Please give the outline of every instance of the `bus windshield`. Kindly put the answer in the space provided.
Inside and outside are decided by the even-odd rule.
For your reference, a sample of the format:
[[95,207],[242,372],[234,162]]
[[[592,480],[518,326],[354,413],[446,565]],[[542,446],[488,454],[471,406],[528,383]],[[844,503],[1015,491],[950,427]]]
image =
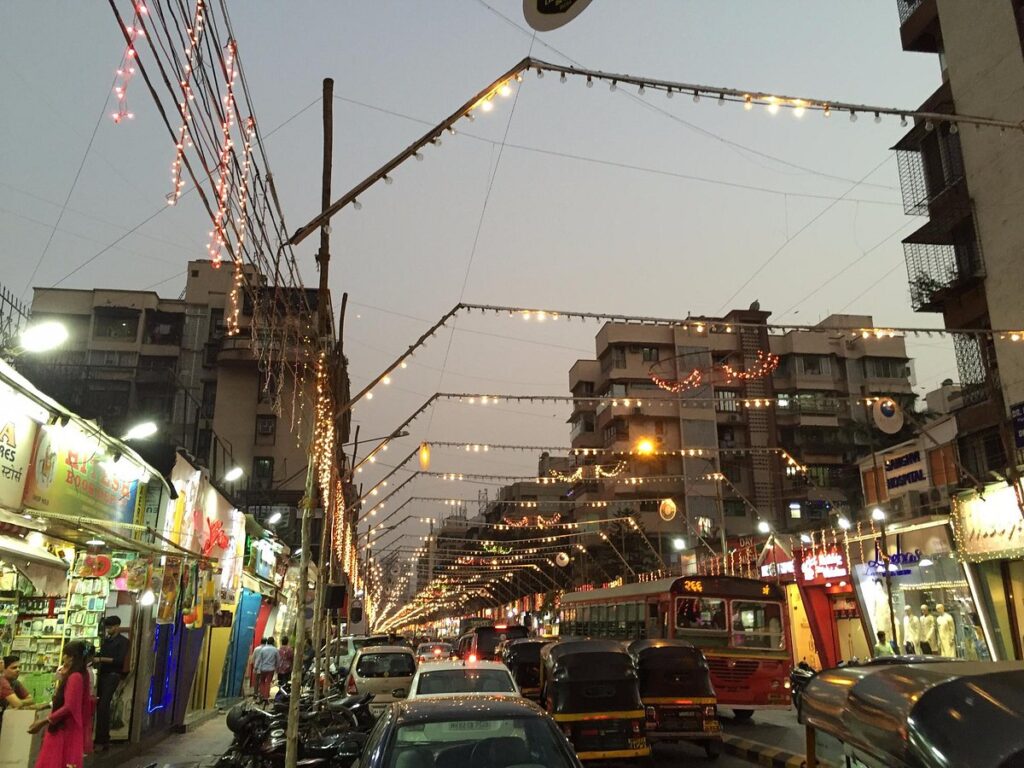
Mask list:
[[785,648],[785,638],[782,627],[782,604],[774,602],[735,600],[731,602],[732,613],[731,628],[731,645],[738,647],[755,648],[776,650]]
[[720,598],[706,597],[681,597],[676,599],[676,629],[689,631],[693,630],[726,633],[726,601]]

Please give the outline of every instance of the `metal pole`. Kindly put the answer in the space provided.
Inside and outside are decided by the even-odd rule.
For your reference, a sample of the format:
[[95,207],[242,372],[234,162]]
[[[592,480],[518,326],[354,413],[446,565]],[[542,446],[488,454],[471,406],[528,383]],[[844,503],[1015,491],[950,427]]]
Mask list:
[[[303,660],[306,643],[306,599],[311,543],[311,513],[315,491],[315,447],[311,436],[309,449],[304,498],[302,500],[301,547],[295,646],[294,652],[297,663],[293,664],[286,734],[285,768],[296,768],[299,754],[299,704],[302,685]],[[318,340],[322,346],[333,332],[333,318],[329,317],[327,296],[330,249],[330,230],[326,219],[321,229],[320,249],[316,257],[320,272],[317,310],[318,320]],[[323,130],[324,134],[322,208],[330,204],[330,188],[333,146],[333,79],[325,78],[323,82]],[[317,669],[314,681],[314,692],[319,681]]]

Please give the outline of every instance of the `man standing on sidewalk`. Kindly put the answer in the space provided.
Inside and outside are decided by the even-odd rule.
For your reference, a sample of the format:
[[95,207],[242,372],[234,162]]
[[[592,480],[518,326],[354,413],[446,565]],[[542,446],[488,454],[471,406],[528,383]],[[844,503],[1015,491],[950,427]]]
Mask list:
[[255,651],[253,655],[253,671],[256,677],[257,696],[265,701],[270,699],[270,690],[279,660],[279,655],[272,638],[264,637],[261,644]]
[[94,664],[98,665],[97,674],[97,701],[95,718],[96,726],[94,744],[97,751],[104,751],[109,748],[112,704],[115,693],[125,673],[126,662],[130,653],[129,639],[120,633],[121,619],[115,615],[104,618],[105,635],[101,643],[99,654],[94,660]]
[[289,643],[289,638],[286,636],[281,639],[281,646],[278,652],[278,661],[277,670],[279,687],[282,687],[290,681],[294,658],[294,650]]

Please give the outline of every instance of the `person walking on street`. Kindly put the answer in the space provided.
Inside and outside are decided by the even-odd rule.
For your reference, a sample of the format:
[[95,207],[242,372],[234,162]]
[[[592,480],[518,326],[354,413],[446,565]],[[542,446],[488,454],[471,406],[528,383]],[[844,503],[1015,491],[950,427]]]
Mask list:
[[36,733],[45,727],[47,730],[34,768],[82,768],[85,754],[92,752],[92,735],[93,703],[85,657],[85,644],[80,641],[70,641],[64,648],[61,680],[54,695],[50,713],[45,719],[33,721],[28,733]]
[[878,642],[874,645],[874,656],[876,657],[893,656],[894,654],[892,649],[886,641],[886,635],[884,631],[878,631],[876,634]]
[[286,636],[281,639],[281,646],[278,652],[278,662],[277,666],[278,682],[279,687],[283,687],[290,680],[294,659],[294,649],[289,643],[289,638]]
[[110,741],[111,713],[114,695],[125,673],[125,668],[130,652],[130,642],[120,631],[121,619],[115,615],[104,618],[104,636],[101,642],[99,653],[92,661],[97,668],[97,698],[95,743],[99,751],[107,751]]
[[260,645],[253,654],[253,671],[256,677],[256,695],[263,700],[270,700],[270,691],[274,676],[277,670],[279,656],[277,648],[273,644],[273,639],[269,637],[264,637]]

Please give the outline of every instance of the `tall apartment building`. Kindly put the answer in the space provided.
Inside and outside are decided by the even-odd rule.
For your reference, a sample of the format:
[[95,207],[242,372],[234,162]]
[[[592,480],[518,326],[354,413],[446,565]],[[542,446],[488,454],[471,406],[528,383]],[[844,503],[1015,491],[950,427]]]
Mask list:
[[[821,520],[836,506],[859,503],[859,480],[855,460],[885,436],[868,432],[867,412],[855,401],[864,395],[894,395],[908,407],[913,400],[908,357],[902,338],[856,338],[823,330],[770,335],[766,326],[769,311],[735,310],[721,318],[695,318],[684,327],[607,323],[596,336],[596,360],[578,360],[569,371],[570,390],[577,399],[570,419],[572,447],[627,453],[648,442],[654,449],[653,456],[627,456],[623,478],[660,477],[640,484],[584,476],[569,492],[577,501],[638,501],[644,526],[657,539],[700,532],[717,537],[723,522],[728,535],[751,534],[759,518],[769,520],[778,530],[797,529]],[[744,379],[721,374],[727,365],[735,371],[752,371],[767,352],[780,355],[779,366],[771,376]],[[703,374],[701,383],[674,394],[656,385],[652,373],[669,382],[685,380],[696,370]],[[830,316],[820,326],[872,327],[869,316]],[[680,515],[665,523],[658,514],[659,502],[668,496],[676,502]],[[807,477],[787,472],[788,463],[780,448],[808,467]],[[777,408],[742,407],[741,400],[778,398]],[[584,459],[614,471],[615,458],[598,455]],[[719,470],[729,480],[720,487],[704,477]],[[577,520],[598,514],[583,506],[576,508]]]
[[[928,221],[903,241],[912,303],[916,311],[941,313],[947,328],[1024,329],[1024,304],[1019,297],[1024,280],[1024,221],[1018,213],[1024,205],[1024,139],[1019,132],[918,120],[896,146],[906,213],[928,216]],[[943,82],[921,107],[922,111],[980,116],[1017,122],[1024,118],[1024,4],[1019,0],[987,0],[981,3],[958,0],[897,0],[903,49],[937,54]],[[956,412],[959,453],[966,467],[979,478],[1024,460],[1016,448],[1007,419],[1009,408],[1024,402],[1024,347],[1007,339],[955,335],[954,344],[964,407]]]
[[[85,417],[97,420],[109,433],[120,434],[139,421],[154,420],[160,431],[141,448],[160,466],[178,448],[184,448],[211,471],[212,479],[227,489],[235,501],[262,520],[279,510],[284,520],[276,528],[287,537],[298,532],[293,513],[303,491],[310,413],[297,412],[293,423],[291,382],[283,381],[277,408],[251,349],[249,301],[242,308],[238,335],[226,335],[225,319],[233,275],[229,268],[214,269],[208,260],[189,263],[185,290],[180,298],[166,299],[150,291],[35,288],[32,305],[33,320],[56,319],[65,324],[71,334],[66,346],[48,355],[37,355],[21,362],[22,371],[39,387]],[[287,290],[266,285],[262,277],[250,271],[249,280],[278,301],[296,300]],[[224,483],[223,474],[237,464],[246,474],[235,483]],[[316,310],[318,292],[308,289],[304,298]]]

